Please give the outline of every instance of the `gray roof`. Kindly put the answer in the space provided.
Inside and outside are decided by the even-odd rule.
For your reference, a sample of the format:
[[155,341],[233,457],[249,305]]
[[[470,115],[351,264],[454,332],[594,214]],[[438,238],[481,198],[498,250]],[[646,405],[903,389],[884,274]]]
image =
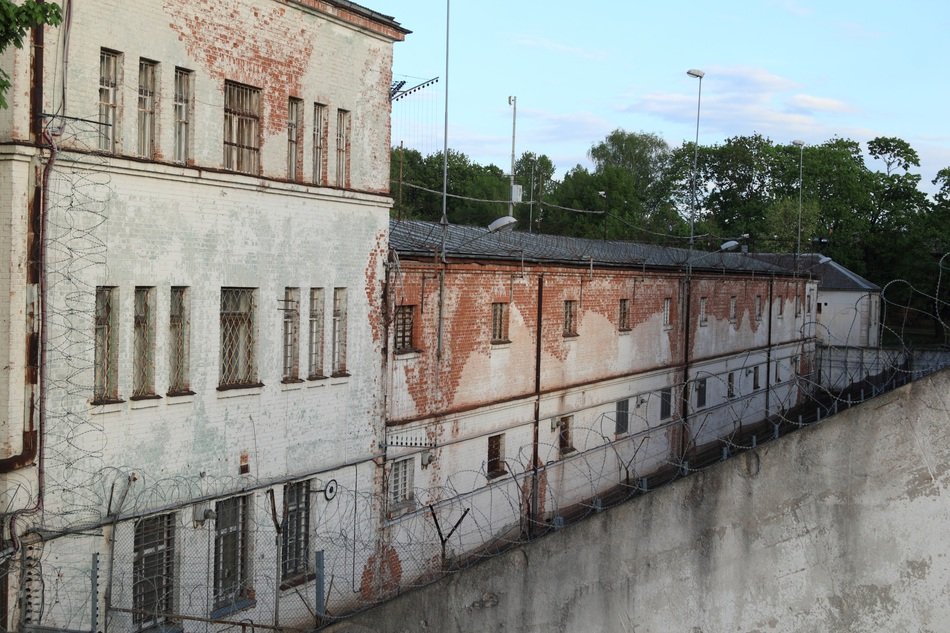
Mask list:
[[[811,276],[817,280],[821,290],[838,290],[868,292],[880,292],[880,287],[834,261],[820,254],[812,253],[804,253],[799,255],[797,264],[800,271]],[[750,255],[757,259],[794,271],[796,266],[796,256],[792,253],[754,253]]]
[[[594,265],[602,267],[664,267],[683,268],[691,257],[688,249],[658,246],[622,241],[610,241],[512,231],[493,233],[484,228],[449,224],[445,232],[445,254],[448,259],[482,259],[570,265]],[[442,250],[443,229],[440,223],[414,220],[390,220],[390,246],[401,256],[437,256]],[[788,274],[787,270],[741,253],[729,253],[692,251],[692,266],[694,270],[707,270]]]

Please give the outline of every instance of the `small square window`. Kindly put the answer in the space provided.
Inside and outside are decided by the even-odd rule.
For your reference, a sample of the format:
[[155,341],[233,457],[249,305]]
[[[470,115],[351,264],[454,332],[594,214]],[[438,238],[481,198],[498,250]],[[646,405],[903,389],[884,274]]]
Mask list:
[[577,336],[577,308],[578,301],[574,300],[564,300],[564,313],[563,336],[568,337]]
[[672,387],[668,387],[660,390],[660,420],[668,420],[672,415]]
[[416,351],[416,347],[414,341],[414,323],[415,305],[401,305],[396,307],[393,326],[394,334],[394,350],[396,354]]
[[558,443],[560,456],[563,456],[575,450],[573,445],[572,430],[573,416],[561,416],[558,421]]
[[509,342],[509,304],[506,302],[496,302],[492,304],[492,326],[491,343],[505,343]]
[[414,498],[413,478],[414,474],[414,458],[410,457],[392,462],[390,477],[390,492],[389,497],[391,505],[395,507],[411,504]]
[[488,437],[487,472],[487,477],[490,479],[500,476],[506,473],[506,467],[504,451],[504,434],[499,434]]
[[628,432],[629,426],[629,399],[623,399],[616,402],[615,419],[615,434],[623,434]]
[[631,329],[630,320],[630,301],[626,297],[619,300],[618,330],[623,331],[628,331]]

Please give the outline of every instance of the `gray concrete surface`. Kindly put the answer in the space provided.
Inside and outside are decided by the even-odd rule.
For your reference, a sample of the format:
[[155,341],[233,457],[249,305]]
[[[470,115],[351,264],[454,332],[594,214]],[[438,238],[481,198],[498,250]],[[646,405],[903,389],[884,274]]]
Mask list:
[[950,630],[950,371],[945,371],[851,409],[816,426],[788,436],[448,578],[327,629],[334,633],[503,632],[740,633],[914,631],[940,633]]

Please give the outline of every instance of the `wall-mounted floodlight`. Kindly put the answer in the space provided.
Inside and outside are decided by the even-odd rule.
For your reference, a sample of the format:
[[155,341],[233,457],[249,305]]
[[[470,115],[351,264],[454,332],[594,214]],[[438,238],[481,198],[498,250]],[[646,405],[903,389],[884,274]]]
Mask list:
[[517,221],[513,216],[507,215],[498,218],[489,224],[487,228],[490,233],[493,233],[505,231],[513,229]]
[[729,240],[720,245],[720,252],[730,251],[734,249],[739,246],[739,242],[736,240]]

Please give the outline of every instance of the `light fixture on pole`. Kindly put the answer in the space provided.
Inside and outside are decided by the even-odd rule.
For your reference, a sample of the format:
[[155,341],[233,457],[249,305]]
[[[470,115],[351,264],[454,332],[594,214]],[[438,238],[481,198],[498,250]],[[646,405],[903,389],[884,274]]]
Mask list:
[[692,251],[694,244],[695,218],[697,211],[697,200],[696,191],[698,160],[698,140],[700,119],[701,93],[702,80],[705,74],[702,70],[696,69],[689,69],[686,74],[699,80],[697,103],[696,130],[694,148],[694,159],[691,177],[691,185],[692,201],[690,215],[690,227],[689,250]]
[[801,140],[793,140],[793,145],[800,148],[800,157],[799,192],[797,235],[797,241],[795,257],[795,271],[798,272],[798,265],[801,252],[801,238],[802,216],[802,200],[803,178],[803,153],[805,142]]
[[446,0],[446,28],[444,102],[443,169],[442,206],[442,213],[440,223],[442,227],[442,258],[445,259],[445,250],[448,225],[447,210],[448,137],[449,107],[449,61],[450,25],[450,0]]

